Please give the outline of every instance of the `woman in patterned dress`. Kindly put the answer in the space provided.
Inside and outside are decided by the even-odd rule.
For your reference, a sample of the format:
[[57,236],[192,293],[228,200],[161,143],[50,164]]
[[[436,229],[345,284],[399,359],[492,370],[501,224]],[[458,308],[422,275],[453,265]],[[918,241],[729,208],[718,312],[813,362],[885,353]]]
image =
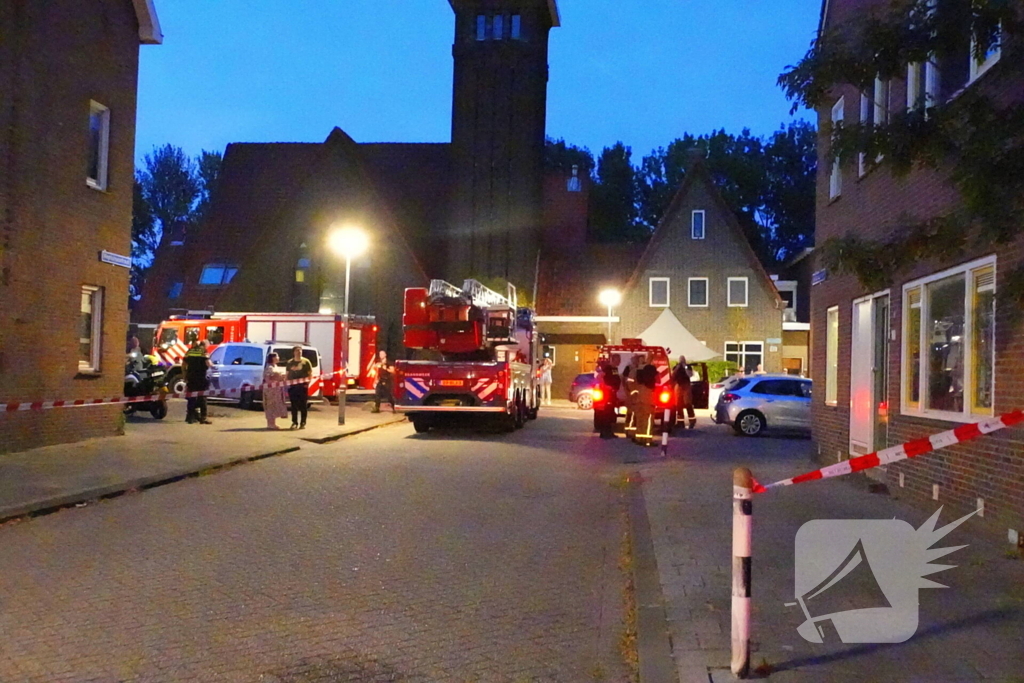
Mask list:
[[[267,420],[267,429],[276,430],[281,429],[276,424],[276,419],[288,417],[288,412],[285,397],[285,386],[279,386],[264,387],[262,391],[264,412]],[[272,352],[268,357],[263,376],[264,385],[271,383],[284,381],[285,376],[284,370],[277,365],[278,354]]]

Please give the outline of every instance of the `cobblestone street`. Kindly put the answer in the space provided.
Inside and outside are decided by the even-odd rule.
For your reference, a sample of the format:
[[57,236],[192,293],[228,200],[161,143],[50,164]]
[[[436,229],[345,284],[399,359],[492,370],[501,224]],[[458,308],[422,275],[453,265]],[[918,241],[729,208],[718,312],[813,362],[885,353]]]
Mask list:
[[416,437],[410,425],[391,427],[339,442],[0,528],[0,682],[67,681],[549,681],[624,680],[618,645],[623,626],[622,576],[617,566],[624,527],[614,457],[583,448],[594,441],[569,411],[550,411],[522,431],[507,436],[460,432]]

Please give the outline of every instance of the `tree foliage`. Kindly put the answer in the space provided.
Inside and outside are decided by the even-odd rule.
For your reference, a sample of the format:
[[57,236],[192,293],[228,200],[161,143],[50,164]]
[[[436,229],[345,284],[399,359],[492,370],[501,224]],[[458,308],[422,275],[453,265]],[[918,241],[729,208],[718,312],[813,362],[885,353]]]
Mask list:
[[[1020,237],[1024,215],[1024,104],[997,103],[982,88],[972,86],[952,93],[947,82],[958,83],[969,56],[980,58],[997,46],[1003,51],[1001,62],[1018,68],[1022,58],[1020,41],[1001,44],[1001,35],[1022,33],[1024,14],[1020,0],[899,0],[857,22],[827,29],[814,41],[803,59],[780,76],[779,82],[795,106],[826,107],[837,84],[851,84],[871,93],[875,78],[905,77],[908,64],[932,61],[942,70],[947,85],[935,101],[924,101],[910,111],[895,112],[883,123],[842,123],[830,131],[831,143],[828,159],[851,159],[862,153],[869,160],[880,159],[890,172],[901,177],[918,168],[942,170],[961,196],[961,204],[944,214],[922,218],[906,213],[891,224],[888,239],[872,240],[852,234],[830,240],[822,249],[827,266],[836,271],[855,274],[867,290],[881,289],[921,260],[948,261],[968,248],[999,246]],[[1006,287],[1003,293],[1024,303],[1024,287]],[[1024,282],[1024,275],[1007,279],[1007,283]]]
[[[767,266],[777,265],[813,242],[817,133],[811,124],[799,120],[763,139],[746,129],[736,136],[721,130],[698,136],[688,133],[642,158],[638,165],[633,164],[632,149],[620,142],[603,150],[593,168],[590,211],[590,237],[597,242],[641,242],[647,239],[660,222],[683,181],[694,159],[694,151],[699,152],[728,205],[736,214],[755,250]],[[576,162],[583,168],[590,151],[549,140],[547,157],[549,168],[567,169]]]
[[154,150],[143,158],[143,167],[136,171],[133,196],[131,296],[136,299],[140,295],[145,273],[151,265],[155,251],[166,238],[176,230],[186,230],[204,218],[210,204],[211,195],[219,176],[222,154],[203,150],[194,160],[179,147],[167,144]]

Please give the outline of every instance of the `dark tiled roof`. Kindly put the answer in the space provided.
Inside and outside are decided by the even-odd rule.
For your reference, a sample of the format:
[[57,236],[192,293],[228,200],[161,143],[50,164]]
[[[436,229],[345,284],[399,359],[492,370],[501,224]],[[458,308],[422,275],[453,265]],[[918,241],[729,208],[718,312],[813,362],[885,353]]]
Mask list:
[[580,250],[564,254],[546,254],[542,256],[538,289],[537,314],[544,316],[591,316],[607,314],[598,301],[598,296],[601,290],[612,287],[622,291],[644,251],[645,244],[588,244]]
[[451,146],[447,144],[413,143],[365,143],[358,146],[369,173],[403,225],[403,231],[412,249],[420,256],[430,276],[439,276],[444,254],[438,237],[442,235],[449,219],[454,189],[454,176],[452,169]]

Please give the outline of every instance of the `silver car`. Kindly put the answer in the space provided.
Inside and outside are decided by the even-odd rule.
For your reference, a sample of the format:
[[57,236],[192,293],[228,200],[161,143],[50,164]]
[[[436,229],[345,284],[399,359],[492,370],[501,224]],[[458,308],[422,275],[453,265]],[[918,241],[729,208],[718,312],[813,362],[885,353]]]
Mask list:
[[811,430],[811,404],[812,382],[808,379],[786,375],[749,375],[730,382],[719,398],[712,415],[715,422],[732,426],[738,434],[749,436],[759,436],[769,429]]

